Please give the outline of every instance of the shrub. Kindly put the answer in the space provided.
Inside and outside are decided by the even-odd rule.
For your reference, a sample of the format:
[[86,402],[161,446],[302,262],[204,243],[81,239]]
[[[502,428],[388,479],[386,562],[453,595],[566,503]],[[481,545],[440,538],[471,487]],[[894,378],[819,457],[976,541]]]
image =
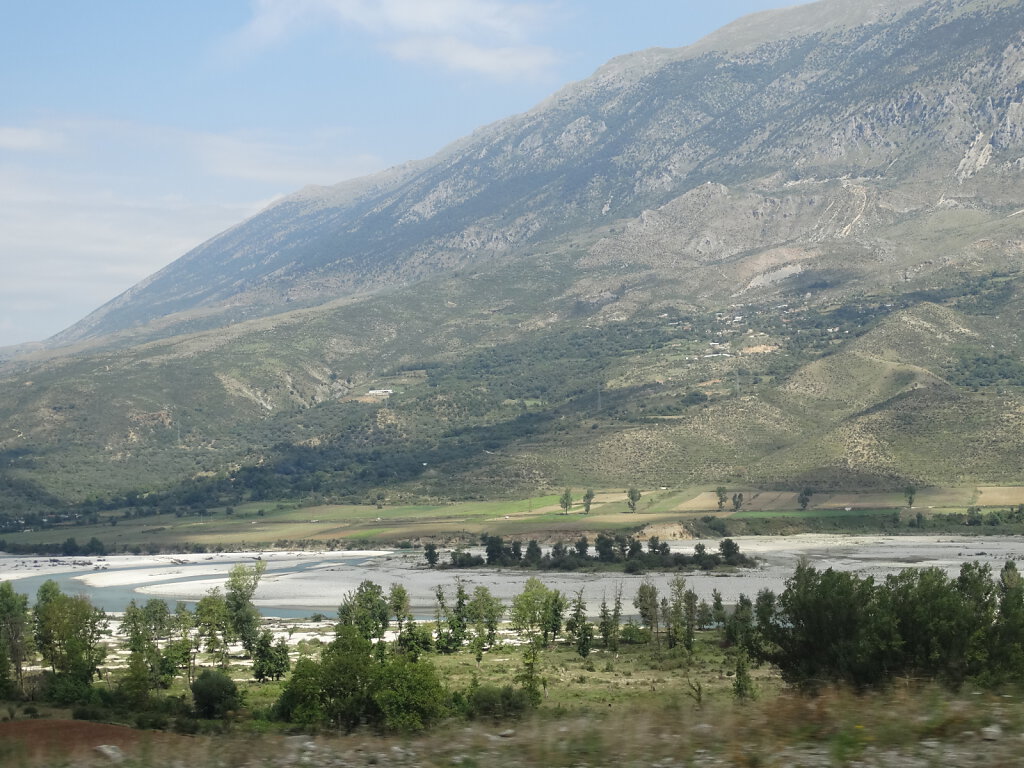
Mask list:
[[208,669],[203,671],[191,685],[195,710],[197,715],[208,719],[224,717],[228,712],[238,707],[240,703],[239,692],[235,683],[230,677],[221,671]]
[[531,704],[530,697],[523,689],[512,686],[481,685],[470,691],[466,700],[466,715],[470,718],[486,718],[501,719],[520,716],[530,708]]

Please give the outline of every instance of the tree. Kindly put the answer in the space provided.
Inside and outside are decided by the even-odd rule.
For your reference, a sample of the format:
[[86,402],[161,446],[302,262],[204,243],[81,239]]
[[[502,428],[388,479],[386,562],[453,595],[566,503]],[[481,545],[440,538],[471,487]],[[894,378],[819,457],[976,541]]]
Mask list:
[[424,547],[424,555],[427,562],[431,568],[435,567],[439,559],[439,557],[436,544],[431,542],[426,544]]
[[220,665],[226,666],[229,658],[228,648],[233,639],[231,617],[225,600],[218,587],[213,587],[197,603],[195,611],[195,624],[198,636],[207,652],[213,655]]
[[564,514],[568,515],[573,503],[573,496],[570,488],[566,488],[562,494],[559,502]]
[[574,542],[574,546],[576,554],[579,558],[588,558],[589,543],[588,538],[584,535]]
[[514,628],[518,631],[527,633],[532,639],[541,629],[544,617],[544,605],[549,590],[537,577],[530,577],[525,584],[522,592],[513,598],[510,611],[510,620]]
[[189,683],[193,682],[196,660],[201,643],[201,637],[192,631],[196,628],[197,621],[195,615],[189,611],[187,605],[183,602],[179,602],[176,607],[176,611],[170,619],[171,626],[170,630],[171,638],[163,650],[164,656],[175,668],[180,669],[185,673]]
[[399,584],[395,583],[390,586],[387,600],[390,613],[395,620],[399,641],[407,624],[413,622],[413,617],[411,612],[410,599],[406,588]]
[[735,673],[732,691],[734,698],[738,701],[742,702],[749,701],[755,698],[756,692],[749,670],[749,665],[746,652],[742,650],[737,652],[735,660]]
[[275,645],[272,634],[269,630],[263,630],[258,637],[253,654],[253,677],[260,682],[270,679],[279,680],[289,671],[290,663],[288,648],[282,636]]
[[711,608],[713,621],[716,626],[723,626],[726,619],[726,613],[722,596],[718,589],[712,589],[712,604]]
[[[19,693],[24,691],[24,666],[29,658],[31,649],[31,635],[28,605],[28,596],[16,593],[10,581],[0,582],[0,647],[14,672],[14,683]],[[0,673],[7,672],[4,668]]]
[[390,607],[382,588],[370,580],[363,580],[355,591],[346,594],[338,610],[338,627],[347,626],[355,627],[361,636],[368,640],[383,638],[389,622]]
[[49,580],[40,587],[35,608],[36,641],[39,651],[54,673],[67,676],[77,682],[90,683],[107,653],[106,645],[101,642],[107,628],[106,614],[100,609],[94,607],[85,596],[65,596],[53,580]]
[[537,540],[529,540],[524,558],[524,559],[528,565],[535,567],[540,564],[543,554],[540,546]]
[[569,602],[560,591],[553,589],[548,589],[544,600],[541,627],[543,639],[545,645],[555,640],[562,627],[564,614]]
[[639,614],[643,624],[651,630],[653,636],[657,639],[659,627],[659,600],[657,587],[650,580],[645,580],[639,587],[633,603]]
[[574,643],[578,654],[584,659],[589,655],[593,638],[593,625],[587,620],[586,609],[586,604],[583,598],[583,588],[580,588],[575,594],[570,614],[566,622],[566,632]]
[[717,502],[718,510],[722,511],[727,500],[727,488],[724,486],[718,486],[716,489]]
[[303,726],[330,726],[350,731],[365,722],[387,730],[414,731],[424,728],[445,714],[445,692],[432,665],[415,659],[407,654],[374,656],[372,644],[362,636],[353,625],[341,626],[335,640],[324,649],[319,661],[300,659],[274,707],[276,717]]
[[415,662],[405,657],[393,657],[373,670],[370,699],[374,705],[369,715],[384,730],[410,733],[422,731],[446,714],[445,699],[447,694],[433,665],[425,662]]
[[804,488],[800,493],[798,497],[798,503],[801,510],[806,510],[813,493],[812,489],[808,488]]
[[583,495],[582,500],[585,514],[589,514],[593,502],[595,498],[595,494],[594,490],[588,488]]
[[533,638],[524,649],[522,667],[520,671],[516,673],[514,679],[521,687],[526,694],[532,706],[538,706],[542,700],[542,688],[544,684],[539,673],[540,657],[540,646],[538,638]]
[[740,547],[732,538],[725,538],[719,542],[719,552],[724,560],[730,564],[735,564],[735,562],[740,556]]
[[907,484],[904,489],[904,494],[907,500],[907,506],[912,507],[915,499],[917,488],[912,484]]
[[251,566],[237,564],[230,570],[225,589],[225,599],[232,635],[240,640],[247,654],[251,656],[259,633],[260,616],[252,601],[260,580],[266,569],[266,561],[258,560]]
[[466,640],[469,618],[468,603],[469,597],[462,579],[456,579],[456,593],[454,606],[448,606],[443,586],[439,585],[435,588],[436,607],[435,611],[436,619],[436,646],[438,651],[444,653],[455,653]]
[[230,711],[237,709],[241,702],[239,691],[233,680],[220,670],[208,669],[203,671],[191,685],[194,705],[197,714],[201,717],[209,719],[225,717]]
[[595,542],[595,548],[599,561],[604,562],[614,562],[616,559],[616,550],[614,538],[604,533],[598,533]]
[[733,507],[734,511],[739,511],[743,505],[744,497],[742,491],[733,495],[732,500]]
[[[129,695],[141,701],[138,689],[144,686],[147,694],[150,689],[158,687],[165,688],[169,686],[174,676],[176,664],[161,652],[158,641],[166,630],[165,625],[166,604],[161,600],[149,600],[145,608],[139,608],[133,599],[127,606],[121,621],[120,632],[127,637],[127,645],[131,653],[128,678],[123,683],[129,690]],[[157,609],[155,603],[161,603],[164,607],[163,614]]]
[[467,607],[469,617],[478,638],[489,646],[494,645],[498,628],[506,608],[499,598],[493,596],[489,589],[485,586],[480,586],[475,587],[472,598]]
[[640,490],[634,487],[630,487],[627,491],[627,505],[631,513],[635,513],[637,503],[641,497],[641,493]]

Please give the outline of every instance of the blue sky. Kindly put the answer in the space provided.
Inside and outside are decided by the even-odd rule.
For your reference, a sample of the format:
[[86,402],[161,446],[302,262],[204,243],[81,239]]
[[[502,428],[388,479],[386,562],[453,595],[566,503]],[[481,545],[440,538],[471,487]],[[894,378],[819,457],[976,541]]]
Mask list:
[[479,126],[528,109],[566,83],[586,77],[611,57],[648,47],[685,45],[749,12],[795,4],[796,0],[720,0],[716,4],[683,0],[87,0],[0,0],[0,346],[42,339],[61,330],[211,236],[306,184],[330,184],[431,154]]

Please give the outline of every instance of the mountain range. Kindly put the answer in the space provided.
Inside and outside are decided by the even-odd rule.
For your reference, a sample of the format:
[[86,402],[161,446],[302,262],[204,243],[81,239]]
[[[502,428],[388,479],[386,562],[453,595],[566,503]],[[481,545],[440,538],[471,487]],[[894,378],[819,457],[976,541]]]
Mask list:
[[201,245],[52,339],[0,366],[0,505],[19,511],[152,500],[169,508],[269,498],[350,500],[483,497],[575,484],[601,487],[729,483],[779,487],[857,488],[1017,482],[1024,478],[1020,295],[1024,249],[1024,4],[1018,0],[826,0],[742,18],[688,48],[648,50],[619,57],[525,113],[483,128],[429,158],[331,187],[306,187]]

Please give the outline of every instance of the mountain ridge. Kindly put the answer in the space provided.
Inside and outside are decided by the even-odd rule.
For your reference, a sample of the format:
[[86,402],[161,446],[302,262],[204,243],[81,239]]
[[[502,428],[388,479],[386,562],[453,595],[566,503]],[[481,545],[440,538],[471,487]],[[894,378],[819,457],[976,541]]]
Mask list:
[[[480,129],[430,158],[328,188],[306,187],[200,246],[59,336],[64,347],[24,355],[0,368],[0,474],[14,483],[18,498],[114,506],[125,498],[179,511],[258,498],[361,500],[376,494],[437,499],[520,493],[572,484],[607,486],[747,483],[779,488],[882,488],[957,482],[1013,483],[1023,481],[1024,345],[1024,215],[1024,4],[1019,0],[929,0],[867,4],[830,0],[746,20],[694,48],[623,56],[525,113]],[[770,41],[748,48],[754,29]]]

